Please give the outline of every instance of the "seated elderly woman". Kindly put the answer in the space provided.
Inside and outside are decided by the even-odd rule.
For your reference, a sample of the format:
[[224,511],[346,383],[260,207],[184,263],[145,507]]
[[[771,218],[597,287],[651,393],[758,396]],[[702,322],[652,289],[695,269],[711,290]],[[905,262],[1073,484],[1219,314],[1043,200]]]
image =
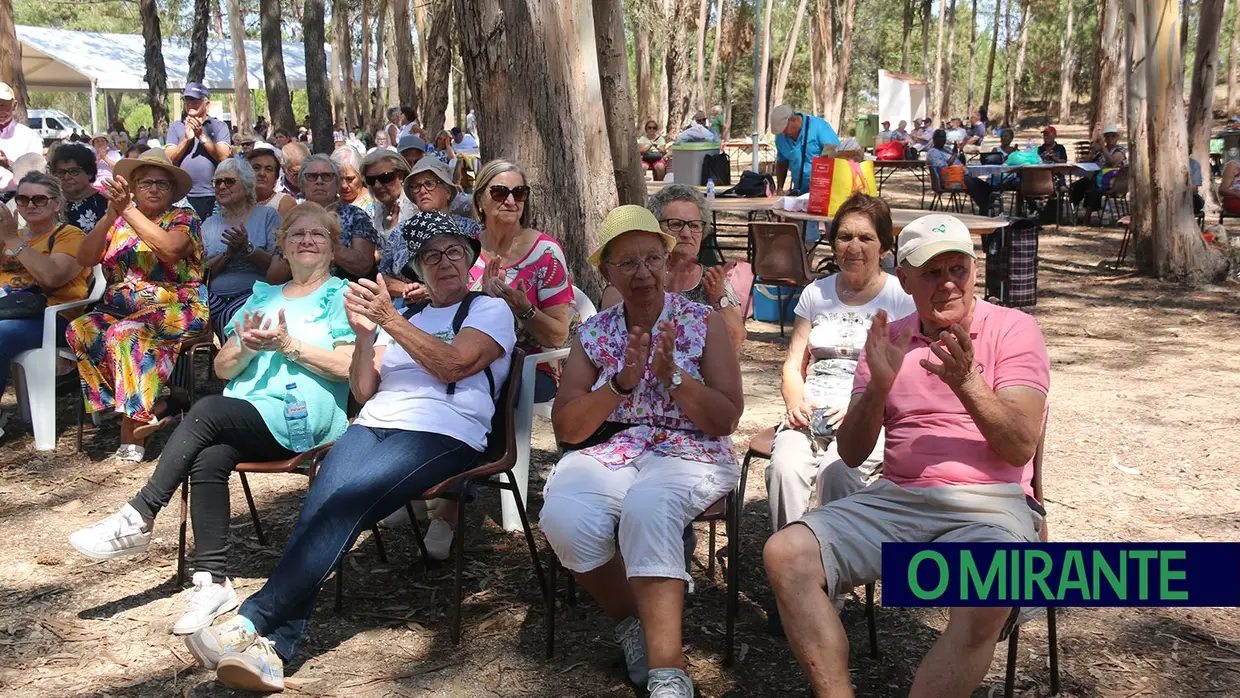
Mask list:
[[[344,291],[348,282],[329,275],[338,221],[313,202],[294,207],[276,237],[293,270],[293,279],[278,287],[259,282],[240,313],[242,318],[227,326],[227,339],[214,361],[216,374],[229,381],[222,395],[208,396],[196,401],[165,446],[156,469],[142,489],[116,513],[69,536],[71,545],[90,559],[104,560],[145,551],[150,545],[154,520],[187,476],[190,480],[192,522],[196,549],[193,561],[193,589],[182,617],[173,625],[172,633],[184,636],[209,626],[216,616],[237,607],[237,596],[227,573],[230,510],[228,480],[239,461],[280,461],[341,436],[348,424],[345,412],[354,335],[344,312]],[[291,392],[306,405],[304,427],[286,419],[285,400]]]
[[283,690],[283,665],[296,653],[320,587],[360,533],[428,488],[476,465],[486,444],[498,390],[509,373],[515,337],[511,312],[502,300],[468,294],[469,268],[478,252],[477,240],[461,236],[453,220],[440,213],[420,213],[410,241],[410,260],[427,287],[430,303],[407,319],[395,310],[384,286],[365,279],[350,285],[345,298],[346,312],[357,337],[350,377],[353,394],[365,406],[329,453],[311,487],[282,558],[266,583],[242,605],[238,616],[219,628],[201,630],[186,640],[191,652],[226,685],[253,690]]
[[372,222],[380,241],[381,255],[388,254],[387,245],[403,222],[418,212],[418,208],[403,192],[402,183],[410,171],[410,164],[398,153],[385,149],[373,151],[362,160],[361,171],[373,203]]
[[105,215],[109,202],[93,185],[98,167],[93,152],[85,146],[78,144],[65,144],[52,149],[47,169],[50,174],[58,179],[63,196],[63,212],[66,222],[86,232],[92,230],[96,222]]
[[200,335],[206,328],[209,317],[206,285],[202,283],[204,254],[199,221],[193,210],[172,205],[185,197],[191,186],[189,174],[172,164],[162,149],[151,149],[137,159],[122,159],[114,169],[115,178],[105,182],[109,209],[79,245],[76,262],[86,269],[102,263],[109,284],[98,306],[70,323],[66,338],[77,359],[78,370],[85,387],[85,408],[89,413],[113,409],[123,414],[117,459],[139,463],[144,457],[144,439],[165,422],[160,418],[171,411],[167,402],[159,397],[171,375],[184,340]]
[[206,266],[210,273],[208,295],[211,325],[216,334],[223,338],[227,328],[238,309],[249,300],[254,283],[264,281],[277,247],[276,232],[281,223],[281,216],[273,207],[256,205],[255,171],[246,160],[230,158],[217,165],[212,183],[217,203],[217,212],[202,223],[202,238],[207,257]]
[[[375,254],[380,242],[369,216],[358,207],[340,201],[340,174],[336,166],[327,155],[316,154],[308,157],[301,163],[298,176],[300,190],[306,200],[318,204],[339,217],[340,245],[335,248],[333,274],[352,280],[373,275],[375,266]],[[277,257],[270,265],[267,275],[268,282],[274,284],[283,283],[291,277],[287,261]]]
[[[18,183],[15,199],[17,210],[26,223],[21,228],[7,207],[0,206],[0,286],[9,288],[9,294],[0,304],[4,312],[0,317],[0,395],[4,391],[11,360],[19,354],[42,346],[44,330],[44,307],[80,300],[87,296],[87,283],[91,272],[77,261],[76,254],[84,236],[83,231],[71,224],[63,222],[65,199],[58,181],[40,171],[26,174]],[[57,336],[63,337],[68,320],[80,314],[69,311],[69,317],[57,317]],[[45,305],[37,302],[32,306],[27,303],[38,298],[35,293],[47,300]],[[18,310],[16,306],[25,304],[29,311]]]
[[342,204],[349,204],[360,208],[369,216],[374,217],[374,203],[362,175],[362,157],[358,150],[349,146],[344,146],[334,150],[330,156],[331,161],[335,164],[340,175],[340,188],[339,197]]
[[828,231],[828,241],[841,271],[806,286],[795,309],[796,319],[783,369],[782,394],[787,411],[775,438],[771,461],[766,471],[771,526],[774,532],[801,518],[812,506],[813,493],[817,492],[821,506],[861,489],[881,464],[883,443],[881,435],[873,452],[859,468],[850,468],[840,459],[833,433],[846,414],[858,360],[874,315],[881,310],[894,320],[915,312],[912,298],[903,290],[897,278],[881,269],[882,258],[895,250],[890,210],[883,200],[858,191],[840,206]]
[[[662,231],[676,238],[678,242],[672,251],[664,272],[666,291],[683,294],[689,300],[709,306],[723,317],[734,347],[739,348],[747,336],[739,299],[727,275],[733,265],[715,266],[707,269],[699,262],[699,252],[704,233],[708,229],[709,206],[701,192],[686,185],[672,184],[658,191],[648,199],[648,208],[659,220]],[[618,290],[610,285],[604,292],[602,303],[604,307],[609,307],[621,301]]]
[[273,208],[283,216],[297,204],[296,198],[284,191],[275,191],[281,175],[283,154],[277,149],[267,144],[258,144],[246,157],[255,172],[255,197],[257,205]]
[[692,697],[694,685],[686,673],[681,636],[686,570],[681,532],[694,518],[734,487],[740,474],[730,439],[744,408],[738,358],[729,341],[725,320],[707,307],[666,291],[663,270],[676,239],[663,232],[653,214],[640,206],[619,206],[605,218],[599,230],[600,246],[588,259],[619,292],[624,300],[583,323],[566,364],[552,416],[557,439],[572,450],[556,464],[545,486],[540,525],[556,555],[617,625],[615,631],[633,682],[647,687],[651,698]]

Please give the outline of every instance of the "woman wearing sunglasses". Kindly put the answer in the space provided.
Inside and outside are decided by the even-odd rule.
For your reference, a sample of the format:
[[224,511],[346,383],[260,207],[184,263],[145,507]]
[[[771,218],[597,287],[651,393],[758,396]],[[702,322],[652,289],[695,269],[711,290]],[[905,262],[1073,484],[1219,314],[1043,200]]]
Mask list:
[[[18,211],[26,222],[22,229],[6,207],[0,206],[0,286],[17,295],[26,290],[39,292],[46,296],[48,306],[76,301],[86,297],[90,271],[78,263],[75,257],[84,235],[81,229],[63,221],[64,198],[59,183],[53,178],[36,170],[25,175],[19,182],[15,199]],[[31,313],[0,310],[0,394],[3,394],[11,360],[18,354],[43,346],[44,314],[40,308]],[[70,311],[57,318],[57,336],[63,337],[67,324],[76,314]],[[4,308],[5,301],[0,299],[0,309]]]
[[[393,150],[379,149],[372,152],[362,159],[361,169],[363,180],[370,194],[373,205],[372,221],[380,239],[380,265],[394,235],[398,234],[400,224],[418,212],[418,208],[403,194],[402,183],[410,171],[410,166],[403,156]],[[393,289],[393,298],[400,298],[400,293]]]
[[202,224],[202,238],[207,257],[206,265],[209,275],[208,298],[212,328],[222,339],[229,323],[239,308],[249,299],[255,282],[264,281],[277,247],[275,237],[282,217],[274,207],[256,205],[256,172],[247,160],[229,158],[217,165],[212,182],[217,204],[217,211]]

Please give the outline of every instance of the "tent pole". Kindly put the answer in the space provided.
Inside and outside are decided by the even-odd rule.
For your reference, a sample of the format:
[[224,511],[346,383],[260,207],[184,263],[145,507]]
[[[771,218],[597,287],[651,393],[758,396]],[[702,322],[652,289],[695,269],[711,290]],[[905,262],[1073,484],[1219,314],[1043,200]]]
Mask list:
[[761,47],[762,33],[761,29],[762,23],[763,0],[756,0],[754,59],[754,94],[753,117],[752,150],[752,172],[759,173],[760,132],[763,126],[758,123],[758,116],[760,109],[759,85],[761,68]]
[[98,95],[97,80],[91,79],[90,104],[91,126],[92,135],[99,131],[98,126],[97,101]]

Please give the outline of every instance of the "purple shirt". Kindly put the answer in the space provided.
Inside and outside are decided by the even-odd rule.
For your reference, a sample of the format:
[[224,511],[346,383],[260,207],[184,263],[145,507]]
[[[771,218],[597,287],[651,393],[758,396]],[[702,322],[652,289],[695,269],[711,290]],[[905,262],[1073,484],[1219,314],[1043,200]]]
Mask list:
[[[188,196],[214,196],[214,190],[211,183],[218,161],[203,148],[201,142],[196,140],[177,165],[190,175],[192,183]],[[228,125],[214,118],[208,118],[203,126],[204,132],[213,143],[231,144]],[[168,145],[176,145],[185,140],[186,136],[184,121],[178,121],[169,127],[167,141]]]

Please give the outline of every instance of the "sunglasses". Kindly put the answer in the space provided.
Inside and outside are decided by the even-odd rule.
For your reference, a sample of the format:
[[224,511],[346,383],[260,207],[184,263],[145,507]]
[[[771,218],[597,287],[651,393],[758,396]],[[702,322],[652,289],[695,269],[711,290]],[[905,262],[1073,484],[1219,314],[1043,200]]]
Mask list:
[[25,207],[33,207],[37,208],[45,206],[51,201],[51,197],[44,195],[37,195],[29,196],[20,194],[15,196],[15,201],[18,206]]
[[375,186],[376,184],[389,185],[400,175],[394,170],[390,170],[386,172],[374,175],[368,175],[364,177],[365,181],[368,186]]
[[504,203],[511,195],[516,203],[524,203],[528,198],[530,191],[530,187],[526,185],[521,185],[514,188],[510,188],[502,185],[491,185],[488,190],[490,196],[492,200],[498,203]]
[[234,178],[216,178],[212,180],[212,185],[216,188],[222,188],[226,189],[230,188],[236,184],[238,180]]
[[305,180],[309,182],[318,182],[320,183],[332,181],[336,179],[336,175],[331,172],[308,172],[303,175]]

